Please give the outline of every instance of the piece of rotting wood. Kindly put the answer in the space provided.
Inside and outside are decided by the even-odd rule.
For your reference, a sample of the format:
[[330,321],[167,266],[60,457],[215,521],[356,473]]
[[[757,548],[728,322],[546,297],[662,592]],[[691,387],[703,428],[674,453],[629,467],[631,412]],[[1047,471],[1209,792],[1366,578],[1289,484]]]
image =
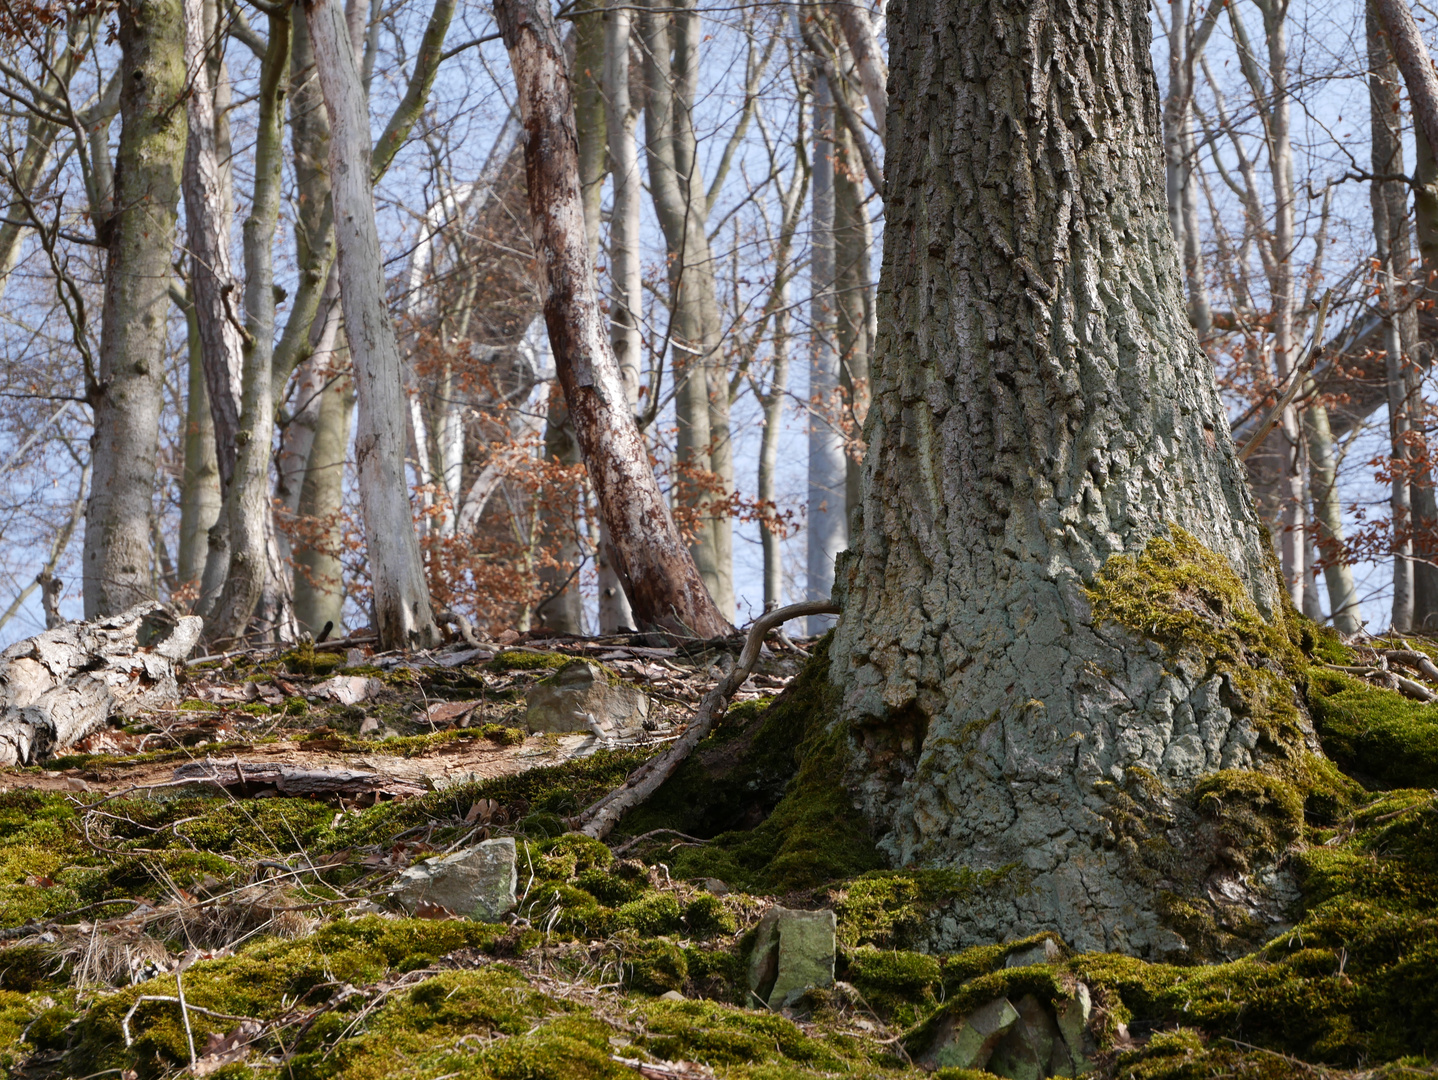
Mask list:
[[12,645],[0,654],[0,765],[30,764],[68,747],[104,725],[113,716],[132,716],[141,711],[173,702],[179,695],[175,671],[199,641],[202,619],[178,614],[159,602],[145,602],[118,614],[89,622],[67,623]]

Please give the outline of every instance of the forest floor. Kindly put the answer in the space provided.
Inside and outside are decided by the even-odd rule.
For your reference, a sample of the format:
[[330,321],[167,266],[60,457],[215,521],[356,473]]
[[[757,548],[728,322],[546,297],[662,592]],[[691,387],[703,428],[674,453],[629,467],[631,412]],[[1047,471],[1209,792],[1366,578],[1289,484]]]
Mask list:
[[[106,729],[44,765],[0,772],[0,1064],[10,1076],[524,1079],[919,1077],[936,1031],[1000,998],[1052,1010],[1084,996],[1083,1069],[1125,1078],[1438,1077],[1438,706],[1388,688],[1397,680],[1438,687],[1388,655],[1406,650],[1438,660],[1438,643],[1377,642],[1314,656],[1300,692],[1331,758],[1363,784],[1344,805],[1266,810],[1303,891],[1289,922],[1259,947],[1180,966],[1071,950],[1044,934],[935,956],[924,951],[927,928],[985,885],[975,875],[936,870],[886,871],[825,772],[824,735],[831,712],[825,642],[773,643],[728,715],[669,785],[626,818],[607,845],[567,831],[569,819],[671,740],[718,677],[728,647],[673,648],[636,638],[540,640],[532,635],[497,648],[449,647],[431,655],[375,655],[366,648],[240,654],[190,663],[179,701]],[[407,917],[390,894],[405,867],[498,835],[516,838],[520,902],[502,923],[471,922],[439,909]],[[836,913],[838,981],[781,1011],[751,1007],[747,973],[759,919],[774,904]],[[630,739],[527,733],[524,704],[536,685],[577,656],[650,695],[647,729]],[[994,1058],[1003,1075],[1048,1075],[1040,1068]],[[989,1075],[943,1067],[946,1080]]]

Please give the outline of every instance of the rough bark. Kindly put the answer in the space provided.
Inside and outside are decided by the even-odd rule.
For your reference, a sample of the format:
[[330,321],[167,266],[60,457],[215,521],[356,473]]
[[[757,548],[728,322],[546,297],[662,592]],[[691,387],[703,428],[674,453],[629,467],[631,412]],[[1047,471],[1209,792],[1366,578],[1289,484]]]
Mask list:
[[1378,17],[1388,38],[1394,61],[1401,72],[1412,102],[1416,126],[1421,127],[1430,147],[1438,146],[1438,75],[1407,0],[1371,0],[1371,10]]
[[836,329],[845,431],[845,508],[859,505],[861,494],[862,457],[847,440],[862,430],[869,403],[870,358],[875,330],[874,292],[871,277],[872,227],[865,204],[865,190],[857,164],[852,133],[841,129],[836,134],[836,165],[834,181],[834,240]]
[[180,696],[174,672],[199,640],[202,619],[192,616],[179,617],[159,603],[146,602],[114,615],[89,622],[65,624],[9,647],[0,656],[0,766],[31,764],[65,748],[104,725],[113,715],[128,715],[174,702]]
[[1109,843],[1104,788],[1138,766],[1174,790],[1222,767],[1248,765],[1254,731],[1218,702],[1216,681],[1165,660],[1162,651],[1095,617],[1082,588],[1112,556],[1137,553],[1173,522],[1230,562],[1261,612],[1273,612],[1280,598],[1209,363],[1187,320],[1178,257],[1167,217],[1157,87],[1150,61],[1147,5],[1136,0],[1094,0],[1060,11],[1013,0],[916,0],[893,10],[885,241],[873,401],[868,418],[864,500],[836,590],[843,608],[830,671],[842,690],[856,804],[870,818],[879,847],[894,863],[1022,869],[1024,888],[984,890],[936,930],[936,948],[1055,929],[1075,948],[1160,953],[1183,944],[1158,919],[1156,885]]
[[88,619],[121,611],[154,594],[150,576],[152,498],[155,484],[172,260],[185,145],[185,117],[179,106],[185,90],[184,29],[180,0],[137,0],[118,9],[122,78],[120,105],[122,121],[115,177],[115,212],[99,225],[108,242],[98,384],[94,389],[93,481],[86,517],[83,563],[85,613]]
[[[840,422],[838,393],[840,369],[836,322],[834,221],[835,205],[835,159],[833,90],[826,75],[816,74],[814,100],[810,281],[811,285],[807,504],[806,533],[806,601],[827,600],[833,590],[835,558],[849,545],[846,514],[846,462]],[[808,617],[808,633],[821,634],[833,623],[832,617],[820,614]]]
[[306,15],[331,131],[329,159],[335,214],[341,295],[354,369],[358,406],[356,449],[368,563],[372,581],[380,642],[385,648],[428,647],[438,642],[404,471],[405,407],[398,342],[385,300],[383,267],[371,187],[368,109],[342,10],[335,0],[306,0]]
[[703,637],[726,633],[731,628],[710,597],[664,503],[633,417],[599,308],[584,228],[572,100],[562,47],[547,4],[532,0],[505,0],[494,9],[515,75],[525,132],[525,160],[533,241],[545,278],[545,320],[566,402],[611,538],[615,565],[640,623]]

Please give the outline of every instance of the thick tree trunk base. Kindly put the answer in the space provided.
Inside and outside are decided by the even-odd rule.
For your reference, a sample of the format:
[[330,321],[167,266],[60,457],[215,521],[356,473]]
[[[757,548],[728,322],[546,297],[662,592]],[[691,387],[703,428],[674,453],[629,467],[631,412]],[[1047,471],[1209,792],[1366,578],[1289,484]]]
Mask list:
[[127,715],[177,699],[176,669],[198,642],[203,620],[194,616],[175,617],[163,604],[149,602],[96,622],[67,624],[11,646],[0,654],[0,765],[30,764],[67,747],[102,726],[113,715]]
[[974,876],[972,892],[934,924],[928,947],[938,952],[1054,930],[1071,946],[1169,960],[1247,952],[1278,929],[1297,888],[1244,814],[1282,832],[1280,806],[1301,806],[1318,741],[1294,694],[1290,615],[1268,625],[1224,562],[1177,530],[1137,559],[1118,559],[1087,589],[1073,575],[1039,581],[1039,570],[1018,573],[984,609],[937,633],[913,696],[895,707],[888,702],[914,658],[895,646],[862,654],[840,625],[833,670],[846,676],[852,752],[849,785],[890,865],[950,868]]

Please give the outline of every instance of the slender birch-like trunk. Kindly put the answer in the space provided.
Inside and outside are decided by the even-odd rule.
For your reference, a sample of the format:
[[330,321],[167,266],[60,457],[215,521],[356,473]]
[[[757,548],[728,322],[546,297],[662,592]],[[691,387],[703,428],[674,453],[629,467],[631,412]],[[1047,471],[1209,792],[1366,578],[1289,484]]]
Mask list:
[[86,513],[83,559],[84,607],[87,620],[122,611],[150,597],[151,520],[162,405],[169,295],[186,137],[185,111],[180,107],[186,88],[183,9],[179,0],[136,0],[118,7],[118,37],[121,55],[121,131],[116,162],[114,212],[96,225],[107,247],[98,383],[90,389],[95,421],[92,442],[93,477]]
[[316,541],[298,545],[295,551],[295,616],[300,629],[318,636],[327,623],[333,623],[332,636],[342,636],[345,595],[341,557],[343,530],[339,516],[354,397],[352,382],[346,375],[328,381],[319,394],[319,405],[312,444],[296,509],[309,530],[320,530]]
[[[638,112],[630,96],[630,47],[633,18],[631,6],[621,0],[604,11],[605,42],[603,88],[612,189],[608,258],[610,289],[610,338],[631,412],[638,404],[641,372],[642,270],[640,247],[642,181],[639,168],[636,138]],[[608,527],[601,521],[598,561],[598,615],[601,633],[634,626],[634,617],[609,553]]]
[[368,111],[358,66],[349,40],[343,12],[336,0],[306,0],[306,15],[331,131],[329,163],[335,213],[341,296],[353,363],[358,405],[356,448],[368,563],[373,586],[380,642],[384,648],[426,648],[439,642],[404,475],[405,408],[398,343],[386,303],[382,258],[373,203]]
[[[269,473],[274,427],[272,361],[276,322],[273,251],[280,210],[285,85],[288,81],[291,39],[288,15],[270,14],[267,50],[261,63],[256,128],[254,189],[249,213],[242,226],[245,271],[243,357],[240,422],[232,476],[225,490],[224,518],[229,540],[229,563],[221,593],[206,618],[205,635],[210,642],[228,642],[244,637],[260,603],[267,577],[279,576],[270,501]],[[291,614],[287,600],[280,611],[269,613],[267,635],[286,637]]]
[[[828,600],[833,588],[835,559],[849,544],[846,517],[846,458],[842,434],[838,427],[840,362],[836,321],[834,223],[835,201],[835,160],[833,92],[825,75],[816,73],[814,95],[810,282],[811,286],[809,391],[806,600]],[[808,616],[807,627],[809,634],[823,633],[834,622],[832,615]]]
[[1361,630],[1360,611],[1352,570],[1345,560],[1341,501],[1338,494],[1334,445],[1327,409],[1321,400],[1315,398],[1303,412],[1309,460],[1309,473],[1318,560],[1321,564],[1327,589],[1332,625],[1342,634],[1352,634]]
[[222,502],[211,412],[208,401],[200,337],[193,302],[185,306],[188,344],[188,374],[180,504],[180,532],[177,559],[179,586],[198,589],[206,556],[208,532],[219,518]]
[[875,130],[881,142],[886,143],[887,84],[888,74],[868,7],[860,0],[835,0],[831,5],[853,58],[859,81],[869,105]]
[[638,621],[680,633],[705,637],[728,633],[732,629],[711,599],[666,507],[629,405],[599,307],[585,230],[572,95],[561,44],[548,4],[542,0],[501,0],[494,10],[514,71],[525,131],[525,156],[531,226],[545,281],[545,319],[560,380],[584,458],[610,532],[615,562]]
[[[1409,251],[1405,185],[1377,180],[1370,183],[1370,191],[1379,279],[1384,311],[1384,341],[1387,382],[1391,467],[1390,505],[1393,536],[1393,593],[1391,627],[1404,632],[1414,628],[1414,581],[1411,486],[1410,479],[1412,404],[1407,344],[1416,347],[1416,323],[1411,301],[1406,300],[1399,276],[1406,276]],[[1403,172],[1402,135],[1397,71],[1376,14],[1370,9],[1365,21],[1368,47],[1371,126],[1371,158],[1373,172],[1378,176]]]

